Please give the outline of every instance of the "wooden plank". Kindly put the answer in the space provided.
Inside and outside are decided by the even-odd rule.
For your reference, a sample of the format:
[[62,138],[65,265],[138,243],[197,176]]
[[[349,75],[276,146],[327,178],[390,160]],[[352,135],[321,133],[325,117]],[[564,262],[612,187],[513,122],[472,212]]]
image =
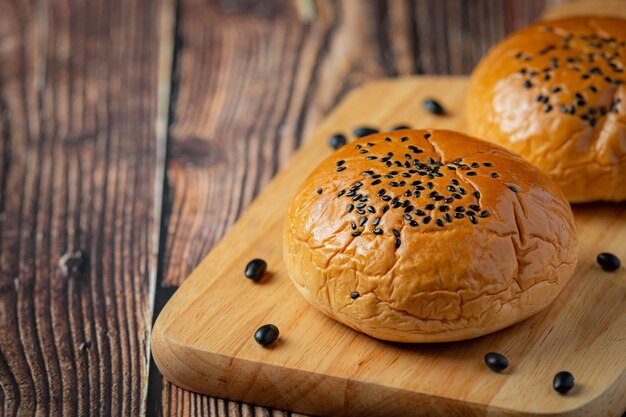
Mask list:
[[[535,21],[545,6],[544,0],[493,2],[486,1],[466,2],[461,0],[405,2],[313,1],[271,1],[260,4],[246,2],[226,3],[181,0],[179,8],[176,96],[170,132],[165,246],[161,286],[157,291],[158,305],[162,304],[224,234],[321,120],[348,91],[363,83],[380,77],[422,73],[467,74],[488,48],[511,31]],[[189,409],[189,404],[209,404],[194,393],[181,402],[172,400],[181,396],[179,389],[164,381],[162,402],[173,416]],[[193,415],[225,415],[201,407],[194,410]],[[154,380],[153,391],[160,391],[162,385]]]
[[161,206],[154,172],[161,170],[156,155],[163,152],[165,142],[156,140],[158,68],[169,65],[159,61],[162,1],[116,0],[82,2],[0,1],[0,139],[0,386],[0,414],[5,416],[140,415],[145,407],[151,305],[157,257],[153,247]]

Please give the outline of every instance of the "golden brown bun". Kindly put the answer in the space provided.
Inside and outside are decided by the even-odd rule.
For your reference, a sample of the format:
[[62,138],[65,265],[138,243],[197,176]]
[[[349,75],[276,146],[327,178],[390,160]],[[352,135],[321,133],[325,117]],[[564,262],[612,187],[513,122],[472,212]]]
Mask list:
[[[326,314],[355,329],[381,339],[403,342],[437,342],[467,339],[498,330],[527,318],[550,304],[571,276],[577,262],[577,240],[570,206],[556,185],[520,157],[498,146],[454,132],[439,130],[405,130],[368,136],[343,147],[320,164],[302,185],[288,207],[284,233],[284,257],[289,274],[299,290],[311,304]],[[395,196],[400,206],[394,207]]]
[[570,202],[586,202],[598,200],[613,201],[626,200],[626,74],[624,70],[626,59],[626,20],[600,17],[577,17],[537,24],[515,33],[493,48],[483,59],[473,73],[467,97],[467,109],[470,132],[477,136],[500,144],[519,153],[553,179],[561,188]]

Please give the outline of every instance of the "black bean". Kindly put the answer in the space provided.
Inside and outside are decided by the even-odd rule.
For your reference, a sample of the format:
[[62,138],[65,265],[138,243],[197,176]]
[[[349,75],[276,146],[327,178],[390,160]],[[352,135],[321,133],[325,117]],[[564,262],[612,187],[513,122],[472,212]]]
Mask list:
[[611,272],[616,270],[620,268],[621,262],[619,258],[613,254],[604,252],[597,255],[597,263],[601,266],[603,270]]
[[503,355],[499,353],[495,352],[488,352],[484,357],[485,364],[492,370],[496,372],[499,372],[505,369],[509,366],[509,362],[507,358]]
[[328,142],[329,146],[336,150],[340,148],[346,144],[347,140],[346,136],[340,133],[336,133],[329,138]]
[[562,371],[557,373],[554,377],[553,382],[553,388],[561,394],[565,394],[574,387],[574,376],[570,372],[566,371]]
[[353,129],[352,132],[354,135],[360,138],[366,136],[378,133],[378,129],[370,127],[364,126],[358,126]]
[[411,127],[407,125],[402,124],[394,126],[390,129],[391,131],[404,130],[411,129]]
[[278,327],[273,324],[265,324],[256,330],[254,334],[254,338],[257,343],[265,347],[270,345],[278,339],[279,335],[279,331]]
[[429,112],[433,114],[441,115],[445,114],[445,110],[444,109],[440,103],[433,99],[427,99],[423,101],[423,105],[425,109]]
[[254,259],[248,263],[245,269],[244,273],[246,277],[256,282],[260,281],[265,273],[267,269],[267,264],[265,260],[259,259]]

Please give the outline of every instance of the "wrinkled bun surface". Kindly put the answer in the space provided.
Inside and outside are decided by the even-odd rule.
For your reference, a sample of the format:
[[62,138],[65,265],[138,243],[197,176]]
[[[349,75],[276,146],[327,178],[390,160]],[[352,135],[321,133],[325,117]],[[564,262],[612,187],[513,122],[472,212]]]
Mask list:
[[403,342],[435,342],[468,339],[498,330],[527,318],[550,304],[571,276],[577,260],[577,240],[570,206],[556,185],[521,158],[498,146],[451,131],[429,130],[405,130],[368,136],[345,146],[321,163],[305,181],[290,203],[284,228],[284,260],[293,282],[311,304],[329,316],[357,330],[381,339]]
[[500,144],[519,153],[553,179],[561,188],[570,202],[609,201],[626,201],[626,24],[626,20],[600,17],[578,17],[541,23],[515,33],[493,48],[483,59],[473,73],[467,97],[467,109],[470,132],[477,136]]

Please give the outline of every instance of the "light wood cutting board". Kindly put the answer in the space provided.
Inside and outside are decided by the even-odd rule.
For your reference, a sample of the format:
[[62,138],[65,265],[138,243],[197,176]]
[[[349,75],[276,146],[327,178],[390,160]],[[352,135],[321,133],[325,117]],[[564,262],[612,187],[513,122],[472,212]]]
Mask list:
[[[465,130],[463,103],[468,79],[461,77],[413,77],[371,83],[351,93],[325,120],[313,135],[173,296],[156,321],[153,333],[153,354],[162,374],[174,383],[188,389],[220,397],[306,413],[326,415],[426,415],[455,416],[494,414],[527,415],[619,415],[626,407],[626,269],[611,273],[602,271],[594,260],[598,252],[611,251],[626,260],[626,204],[595,204],[574,207],[581,241],[581,258],[574,277],[551,307],[518,325],[478,339],[463,342],[427,345],[405,345],[378,341],[335,322],[310,307],[292,285],[283,267],[281,245],[283,217],[289,200],[300,183],[319,162],[333,152],[326,144],[328,137],[338,131],[349,132],[355,125],[371,125],[386,128],[402,122],[416,127]],[[268,322],[278,325],[282,336],[272,348],[262,348],[252,340],[255,329]],[[270,274],[258,285],[242,276],[246,263],[257,256],[268,261]],[[576,378],[576,388],[564,397],[552,390],[552,376],[560,370],[569,370]],[[482,363],[485,352],[498,351],[508,356],[512,366],[500,375],[492,372]],[[426,113],[420,104],[425,97],[437,97],[451,115],[440,118]]]

